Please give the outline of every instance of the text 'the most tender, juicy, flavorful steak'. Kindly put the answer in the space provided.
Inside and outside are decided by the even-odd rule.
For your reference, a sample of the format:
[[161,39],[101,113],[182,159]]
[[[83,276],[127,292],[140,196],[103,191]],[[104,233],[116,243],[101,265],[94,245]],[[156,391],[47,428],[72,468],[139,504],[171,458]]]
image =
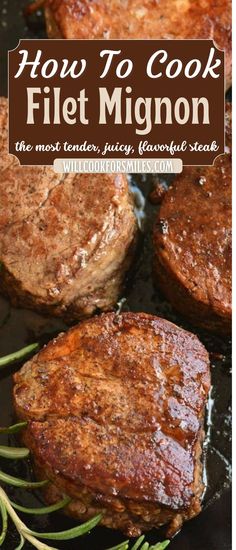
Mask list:
[[14,376],[14,403],[18,417],[28,421],[23,437],[24,442],[31,449],[39,476],[51,480],[45,491],[46,500],[53,503],[65,493],[71,497],[72,501],[67,508],[68,513],[83,520],[99,512],[103,514],[102,523],[109,527],[117,528],[132,536],[163,524],[169,524],[169,534],[177,531],[184,521],[196,515],[200,510],[200,502],[203,489],[201,458],[204,413],[210,382],[208,354],[196,336],[163,319],[145,314],[129,313],[119,314],[107,313],[79,324],[47,345]]
[[168,298],[178,310],[195,324],[218,333],[230,333],[232,312],[231,299],[231,259],[232,239],[231,216],[231,108],[228,103],[226,113],[226,152],[215,160],[214,165],[209,167],[187,167],[170,188],[164,197],[159,211],[154,233],[154,245],[155,251],[154,264],[156,277],[159,284]]
[[16,158],[7,154],[7,101],[3,97],[0,102],[0,193],[1,197],[0,218],[0,258],[2,265],[0,277],[0,289],[9,295],[13,303],[73,319],[92,314],[97,308],[103,310],[111,309],[118,299],[122,284],[133,254],[137,226],[126,177],[122,175],[92,175],[57,174],[49,167],[21,167]]
[[226,86],[230,87],[231,77],[231,0],[225,0],[103,0],[45,0],[45,7],[48,35],[53,38],[82,39],[189,39],[213,39],[216,45],[221,49],[225,49],[226,55]]

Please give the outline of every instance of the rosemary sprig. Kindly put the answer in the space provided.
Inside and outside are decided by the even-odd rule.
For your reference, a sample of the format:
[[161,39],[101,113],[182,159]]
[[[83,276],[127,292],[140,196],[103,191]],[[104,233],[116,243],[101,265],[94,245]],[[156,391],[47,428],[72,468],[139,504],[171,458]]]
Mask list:
[[22,535],[20,535],[20,541],[19,545],[14,549],[17,550],[22,550],[22,549],[24,545],[25,541]]
[[5,508],[12,520],[20,536],[20,543],[18,547],[18,550],[23,547],[25,540],[29,541],[33,546],[39,550],[57,550],[38,540],[38,538],[45,538],[51,540],[69,540],[77,537],[88,532],[94,528],[100,521],[102,516],[100,514],[83,524],[68,530],[60,532],[52,533],[38,533],[33,531],[26,526],[19,517],[16,513],[7,495],[4,490],[0,486],[0,501]]
[[38,348],[38,343],[34,343],[19,350],[18,351],[2,357],[0,359],[0,368],[8,365],[16,361],[24,359],[27,355],[34,351]]
[[18,432],[23,428],[27,426],[27,422],[22,422],[18,423],[8,427],[1,427],[0,430],[0,435],[5,434],[14,434]]
[[31,489],[39,488],[45,486],[48,482],[48,480],[45,480],[37,482],[33,482],[29,481],[19,478],[7,474],[1,470],[0,471],[0,481],[13,486],[22,488]]
[[162,542],[158,542],[157,544],[153,545],[150,546],[148,542],[144,540],[146,536],[142,535],[137,540],[134,544],[134,545],[130,547],[130,542],[131,541],[127,540],[122,543],[121,543],[114,547],[107,549],[110,550],[165,550],[171,541],[167,540],[166,540]]
[[132,550],[138,550],[140,547],[145,538],[143,534],[141,537],[139,537],[134,545],[131,549]]
[[26,514],[41,515],[43,515],[51,513],[59,510],[63,508],[68,505],[71,500],[69,497],[67,497],[63,499],[52,505],[38,508],[27,508],[16,503],[10,500],[10,502],[13,507],[13,508]]
[[17,459],[26,458],[29,454],[29,450],[26,448],[21,447],[23,448],[12,447],[0,445],[0,457],[11,459]]
[[5,539],[7,532],[8,522],[8,518],[6,508],[3,502],[0,499],[0,510],[2,521],[2,529],[0,537],[0,545],[1,547]]
[[170,540],[167,540],[160,542],[154,545],[150,546],[149,550],[165,550],[170,543]]
[[[38,550],[60,550],[46,544],[37,539],[60,540],[71,540],[89,532],[101,521],[103,515],[99,514],[86,522],[70,529],[59,532],[50,532],[42,533],[31,530],[25,524],[19,517],[15,510],[28,514],[40,515],[54,512],[65,507],[70,502],[70,498],[67,497],[56,503],[50,506],[38,508],[27,508],[11,501],[2,487],[0,485],[0,513],[2,520],[2,530],[0,536],[0,548],[3,544],[6,537],[8,525],[8,514],[13,522],[20,536],[20,542],[15,550],[21,550],[27,540],[32,546]],[[130,547],[131,541],[127,540],[108,550],[165,550],[170,541],[168,540],[150,546],[144,539],[143,535]],[[33,482],[11,476],[0,470],[0,481],[18,487],[32,489],[41,487],[48,483],[48,481]],[[0,456],[17,459],[26,457],[29,453],[28,449],[24,448],[17,448],[4,446],[0,446]],[[28,422],[22,422],[6,428],[0,428],[0,434],[5,433],[10,434],[18,431],[26,426]]]
[[42,543],[37,540],[31,533],[31,532],[18,516],[11,505],[7,495],[4,490],[0,486],[0,500],[5,507],[7,512],[12,520],[20,536],[20,543],[18,547],[17,546],[18,550],[22,548],[26,540],[32,544],[38,550],[59,550]]
[[98,515],[94,517],[90,520],[80,525],[65,531],[58,532],[44,533],[39,532],[31,531],[31,534],[38,537],[39,538],[53,540],[70,540],[78,537],[89,532],[91,530],[100,522],[102,518],[102,514],[98,514]]
[[106,550],[128,550],[129,542],[129,540],[127,540],[119,544],[108,549]]

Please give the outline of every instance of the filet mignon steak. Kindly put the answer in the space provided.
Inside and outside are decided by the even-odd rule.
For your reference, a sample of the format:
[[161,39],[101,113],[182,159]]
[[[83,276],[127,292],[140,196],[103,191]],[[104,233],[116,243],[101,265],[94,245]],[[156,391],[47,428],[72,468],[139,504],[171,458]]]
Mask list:
[[226,86],[230,87],[232,58],[231,49],[231,0],[225,0],[137,0],[45,0],[45,10],[48,34],[50,38],[83,39],[133,39],[213,39],[216,45],[221,49],[225,49],[226,55]]
[[184,521],[198,514],[201,508],[200,502],[203,489],[202,477],[201,450],[205,406],[210,384],[209,361],[207,352],[196,336],[163,319],[142,313],[126,313],[122,314],[106,313],[83,322],[47,345],[14,376],[14,403],[18,417],[28,421],[23,437],[24,442],[31,450],[39,476],[51,480],[45,492],[46,501],[53,502],[66,493],[73,499],[67,508],[69,514],[84,520],[99,512],[103,514],[102,525],[120,529],[130,536],[135,536],[146,530],[168,523],[170,533],[177,531]]
[[226,114],[226,153],[217,158],[213,166],[205,167],[187,167],[170,188],[164,197],[157,217],[157,221],[154,231],[154,247],[155,253],[154,260],[155,276],[159,284],[168,298],[181,313],[190,319],[192,323],[221,334],[230,332],[231,322],[231,249],[232,245],[231,226],[231,108],[228,103]]
[[0,101],[0,129],[1,133],[0,152],[0,260],[2,264],[0,279],[0,289],[9,295],[13,303],[32,308],[55,315],[62,315],[66,318],[75,319],[92,314],[96,309],[105,310],[111,309],[118,299],[124,278],[131,261],[138,228],[126,176],[114,174],[95,175],[91,174],[77,175],[72,174],[64,175],[55,174],[50,167],[21,167],[16,158],[7,153],[7,100],[3,97]]

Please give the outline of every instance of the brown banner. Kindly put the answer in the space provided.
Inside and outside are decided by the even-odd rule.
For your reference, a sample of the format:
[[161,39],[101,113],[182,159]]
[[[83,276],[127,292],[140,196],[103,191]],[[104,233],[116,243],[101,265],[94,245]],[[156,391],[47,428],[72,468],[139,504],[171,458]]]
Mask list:
[[107,158],[142,158],[180,158],[185,165],[203,165],[212,164],[215,158],[224,151],[224,52],[217,50],[212,40],[90,40],[22,40],[14,51],[9,52],[9,151],[18,157],[22,164],[52,164],[56,158]]

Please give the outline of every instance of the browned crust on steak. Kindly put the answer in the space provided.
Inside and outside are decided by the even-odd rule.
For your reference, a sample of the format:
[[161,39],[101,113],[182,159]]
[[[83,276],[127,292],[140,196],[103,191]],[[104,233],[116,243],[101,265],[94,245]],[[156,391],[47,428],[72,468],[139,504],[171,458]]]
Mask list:
[[226,81],[227,89],[230,85],[232,57],[231,50],[231,0],[173,0],[124,0],[46,0],[45,7],[48,35],[52,38],[81,39],[99,39],[103,38],[114,39],[126,38],[147,39],[213,39],[215,43],[220,49],[224,49],[226,53]]
[[52,483],[46,491],[46,498],[53,502],[59,494],[67,493],[74,500],[67,511],[84,520],[100,510],[104,515],[102,524],[121,529],[130,535],[137,535],[141,532],[164,523],[170,523],[172,529],[199,512],[201,495],[203,490],[200,459],[205,405],[210,384],[209,361],[206,350],[195,336],[162,319],[146,314],[129,313],[117,315],[111,313],[102,315],[80,324],[51,342],[30,361],[14,377],[14,402],[18,417],[29,421],[24,436],[24,442],[31,450],[40,475],[48,478]]
[[213,167],[186,167],[183,172],[175,181],[166,194],[160,207],[154,232],[154,263],[155,275],[159,285],[170,301],[181,313],[190,319],[193,324],[198,325],[218,333],[229,333],[231,329],[231,317],[232,313],[231,298],[231,160],[231,108],[228,104],[226,118],[226,142],[227,152],[216,159]]
[[21,167],[16,158],[7,154],[7,100],[3,97],[0,101],[0,125],[2,138],[0,152],[0,188],[1,198],[0,221],[0,258],[2,265],[0,284],[1,291],[8,295],[14,304],[39,310],[46,313],[63,316],[68,319],[77,319],[90,315],[98,309],[105,311],[111,309],[117,301],[122,289],[124,279],[133,257],[137,233],[137,225],[126,176],[117,174],[108,174],[100,175],[88,174],[76,175],[72,174],[64,175],[55,174],[50,167]]

